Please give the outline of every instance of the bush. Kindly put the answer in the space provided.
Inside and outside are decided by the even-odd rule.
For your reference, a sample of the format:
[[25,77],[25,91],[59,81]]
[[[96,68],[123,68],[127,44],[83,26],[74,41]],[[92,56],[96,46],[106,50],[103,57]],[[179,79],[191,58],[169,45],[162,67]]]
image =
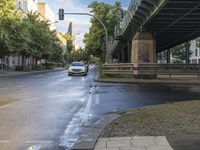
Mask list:
[[31,68],[33,69],[31,70],[43,70],[43,68],[44,68],[42,64],[40,64]]
[[16,66],[15,69],[15,71],[31,71],[31,67],[29,66]]
[[43,68],[49,69],[53,69],[57,67],[61,67],[65,64],[61,63],[51,62],[46,62],[48,63],[44,63],[42,64]]

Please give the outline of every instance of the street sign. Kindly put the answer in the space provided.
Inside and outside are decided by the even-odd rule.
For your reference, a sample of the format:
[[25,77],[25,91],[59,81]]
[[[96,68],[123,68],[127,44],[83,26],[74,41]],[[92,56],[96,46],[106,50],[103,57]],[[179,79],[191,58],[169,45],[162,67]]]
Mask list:
[[59,20],[64,20],[64,9],[59,9]]

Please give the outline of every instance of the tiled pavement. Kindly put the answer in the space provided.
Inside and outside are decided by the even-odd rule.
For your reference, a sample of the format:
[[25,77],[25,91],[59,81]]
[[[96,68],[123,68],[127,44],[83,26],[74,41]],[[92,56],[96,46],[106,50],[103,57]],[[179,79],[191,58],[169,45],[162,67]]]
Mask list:
[[133,137],[123,137],[105,138],[100,138],[97,143],[95,147],[95,150],[173,150],[169,144],[165,136],[137,136]]

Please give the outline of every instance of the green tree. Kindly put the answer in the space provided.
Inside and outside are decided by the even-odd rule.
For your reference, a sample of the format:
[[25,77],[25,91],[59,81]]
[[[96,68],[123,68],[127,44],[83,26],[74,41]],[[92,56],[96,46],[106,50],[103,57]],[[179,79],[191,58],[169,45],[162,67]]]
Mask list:
[[5,56],[6,54],[10,54],[9,46],[11,45],[10,36],[10,30],[13,30],[15,25],[17,25],[17,21],[21,20],[20,19],[20,13],[16,12],[16,1],[14,0],[1,0],[0,5],[0,56]]
[[19,14],[16,10],[16,1],[14,0],[1,0],[0,5],[0,20],[14,20],[18,19],[19,21],[20,17],[20,12]]
[[[49,61],[55,61],[62,60],[62,49],[59,43],[59,41],[56,35],[56,31],[51,31],[50,28],[50,24],[46,21],[41,21],[36,13],[33,13],[31,12],[26,15],[28,16],[23,19],[24,24],[27,24],[28,32],[29,30],[30,38],[31,40],[28,42],[30,47],[28,48],[30,49],[22,49],[20,54],[26,57],[27,56],[32,56],[36,58],[36,60],[43,59],[45,59],[47,65],[48,60]],[[55,59],[57,58],[58,60]]]
[[[104,44],[105,46],[105,33],[104,29],[101,24],[97,19],[93,18],[91,20],[91,24],[92,24],[89,30],[89,33],[86,33],[85,36],[84,41],[86,45],[86,52],[87,50],[89,54],[94,55],[94,56],[100,58],[103,62],[105,59],[105,49],[106,51]],[[117,2],[113,5],[106,4],[102,2],[99,2],[95,1],[89,5],[89,8],[91,8],[94,15],[101,19],[105,25],[108,31],[109,36],[114,36],[114,31],[115,27],[119,22],[120,21],[119,17],[119,13],[121,8],[121,4],[118,2]]]
[[[59,41],[56,35],[56,31],[51,31],[50,29],[50,25],[47,21],[43,21],[39,20],[39,16],[35,13],[30,12],[23,17],[20,18],[18,13],[16,13],[16,8],[14,2],[16,1],[8,0],[3,0],[0,4],[0,56],[11,55],[21,55],[23,59],[23,66],[25,63],[25,58],[28,57],[33,57],[37,60],[41,59],[45,59],[47,61],[45,62],[51,61],[62,62],[62,49],[59,43]],[[1,6],[5,5],[5,8]]]
[[75,50],[70,53],[69,56],[70,60],[73,61],[88,61],[89,60],[89,56],[86,50],[81,48],[79,49],[75,51]]
[[[185,43],[181,44],[175,47],[170,49],[170,51],[172,55],[172,56],[174,59],[174,63],[183,63],[186,59],[187,55],[186,57],[187,53],[185,52],[187,52],[187,48],[191,47],[190,46],[190,43]],[[192,53],[190,49],[189,50],[189,57],[190,57]]]

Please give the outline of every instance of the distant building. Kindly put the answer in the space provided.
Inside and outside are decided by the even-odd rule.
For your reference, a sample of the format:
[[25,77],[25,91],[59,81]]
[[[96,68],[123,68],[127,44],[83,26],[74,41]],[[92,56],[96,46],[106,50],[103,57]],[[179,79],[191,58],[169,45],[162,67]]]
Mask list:
[[38,0],[16,0],[17,8],[18,11],[22,11],[26,13],[31,12],[29,11],[36,12],[37,12],[37,6]]
[[67,40],[62,33],[58,32],[57,31],[57,36],[60,42],[61,47],[63,48],[63,52],[65,53],[66,52],[66,48]]
[[200,64],[200,38],[198,38],[196,39],[191,41],[191,44],[190,49],[192,53],[191,57],[190,58],[190,62],[193,64]]
[[45,20],[49,22],[50,24],[50,28],[51,30],[55,30],[56,29],[55,22],[56,21],[54,12],[52,10],[48,5],[48,4],[43,2],[39,2],[37,5],[37,9],[38,9],[39,16],[41,20]]

